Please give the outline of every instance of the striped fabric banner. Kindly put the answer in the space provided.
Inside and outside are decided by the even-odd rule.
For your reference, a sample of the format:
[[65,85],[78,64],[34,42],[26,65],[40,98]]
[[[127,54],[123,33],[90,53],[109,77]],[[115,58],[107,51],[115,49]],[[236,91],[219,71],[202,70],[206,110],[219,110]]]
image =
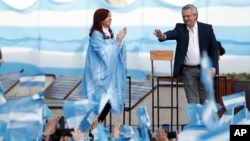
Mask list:
[[40,72],[30,72],[32,73],[26,72],[28,73],[24,72],[20,74],[20,81],[19,86],[22,87],[44,87],[45,83],[45,74]]
[[33,96],[25,97],[17,99],[7,101],[5,104],[0,104],[0,124],[2,127],[2,123],[6,124],[5,128],[1,127],[0,129],[0,140],[2,134],[3,141],[11,141],[9,140],[18,141],[23,141],[28,140],[30,141],[41,140],[41,136],[43,131],[42,116],[42,109],[44,102],[43,92],[42,92],[38,94],[34,94]]
[[239,92],[232,94],[224,96],[222,96],[223,103],[226,109],[230,109],[239,107],[240,106],[246,106],[245,93],[244,91],[240,92]]
[[0,104],[6,103],[5,92],[4,93],[4,88],[2,84],[2,82],[0,82]]
[[[1,67],[1,73],[13,71],[17,72],[22,68],[30,70],[37,66],[47,73],[59,75],[77,75],[81,76],[84,70],[85,55],[88,44],[90,27],[92,23],[93,14],[96,9],[101,7],[110,9],[112,16],[112,28],[116,36],[120,29],[126,26],[128,30],[124,43],[127,47],[128,57],[127,63],[128,73],[134,79],[143,80],[150,71],[150,67],[149,51],[155,49],[167,49],[175,51],[176,41],[170,41],[160,43],[153,34],[154,29],[158,28],[164,31],[173,29],[177,22],[182,22],[181,10],[182,6],[188,3],[191,3],[198,7],[199,16],[198,21],[212,24],[216,37],[222,44],[226,51],[225,55],[220,58],[220,73],[235,72],[249,72],[249,66],[241,62],[250,62],[250,50],[249,46],[250,42],[250,18],[248,13],[250,12],[250,0],[244,0],[237,1],[233,0],[184,0],[101,0],[27,0],[23,1],[7,0],[2,0],[0,3],[0,19],[5,19],[0,21],[0,46],[2,51],[4,63]],[[171,73],[164,70],[170,70],[169,65],[164,65],[160,62],[155,64],[156,71],[160,73],[162,72]]]
[[64,115],[65,115],[68,127],[71,128],[79,129],[82,121],[86,115],[87,116],[90,113],[95,105],[97,105],[98,104],[90,103],[88,99],[81,99],[83,100],[76,101],[66,100],[64,103],[63,107]]

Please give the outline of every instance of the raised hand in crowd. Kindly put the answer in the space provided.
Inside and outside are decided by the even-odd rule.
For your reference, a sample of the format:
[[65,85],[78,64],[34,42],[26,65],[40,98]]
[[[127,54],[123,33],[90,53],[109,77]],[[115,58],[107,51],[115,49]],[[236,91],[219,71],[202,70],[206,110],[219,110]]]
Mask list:
[[51,121],[48,122],[47,127],[43,133],[43,138],[45,141],[49,141],[50,137],[50,135],[52,135],[56,130],[56,126],[61,117],[62,116],[58,116],[54,117]]
[[118,122],[116,122],[113,130],[111,134],[111,137],[114,138],[119,138],[120,132],[120,123]]
[[156,133],[155,137],[156,141],[169,141],[169,140],[166,133],[165,133],[164,129],[160,128],[158,128],[156,132]]
[[74,129],[75,130],[71,131],[73,141],[83,141],[84,139],[84,135],[80,130]]
[[96,129],[96,127],[98,123],[97,119],[96,121],[91,124],[90,127],[90,131],[92,131],[95,127]]

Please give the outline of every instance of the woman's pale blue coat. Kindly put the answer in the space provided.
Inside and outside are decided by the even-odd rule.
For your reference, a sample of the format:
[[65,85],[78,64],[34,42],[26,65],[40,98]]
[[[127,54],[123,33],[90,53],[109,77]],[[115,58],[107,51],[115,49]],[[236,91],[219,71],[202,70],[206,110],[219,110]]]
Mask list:
[[100,108],[101,99],[104,97],[108,97],[109,101],[108,101],[111,105],[111,111],[116,114],[120,114],[123,112],[124,104],[126,96],[126,86],[127,82],[126,78],[127,74],[126,69],[126,48],[124,44],[118,46],[116,39],[104,39],[102,34],[98,31],[94,31],[90,37],[89,44],[86,56],[84,73],[79,93],[80,97],[87,98],[93,102],[99,103],[98,111],[100,112],[99,108]]

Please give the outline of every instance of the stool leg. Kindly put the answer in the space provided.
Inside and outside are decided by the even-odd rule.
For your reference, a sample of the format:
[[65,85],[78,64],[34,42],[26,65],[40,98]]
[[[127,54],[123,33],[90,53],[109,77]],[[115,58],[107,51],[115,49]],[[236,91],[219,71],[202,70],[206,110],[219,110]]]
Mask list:
[[129,77],[129,125],[131,125],[131,109],[132,111],[131,106],[131,77]]
[[171,77],[171,133],[173,130],[173,107],[174,109],[173,104],[173,77]]
[[108,130],[112,131],[112,115],[110,111],[109,115],[110,113],[110,129]]
[[178,98],[179,100],[178,93],[178,86],[179,88],[178,81],[178,77],[176,80],[176,118],[177,126],[177,130],[179,130],[179,101]]
[[123,117],[123,126],[125,123],[125,113],[126,115],[125,110],[125,105],[127,104],[124,104]]
[[160,110],[159,99],[159,79],[157,76],[157,125],[159,129],[160,122],[159,124],[160,118],[160,113],[159,108]]
[[154,80],[152,76],[152,116],[151,114],[152,120],[152,130],[154,133],[154,108],[155,110],[154,103]]

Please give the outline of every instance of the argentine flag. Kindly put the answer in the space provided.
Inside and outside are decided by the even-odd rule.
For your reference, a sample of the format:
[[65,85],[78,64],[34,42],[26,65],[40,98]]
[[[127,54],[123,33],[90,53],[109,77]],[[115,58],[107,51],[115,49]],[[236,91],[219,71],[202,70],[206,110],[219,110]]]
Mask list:
[[2,140],[5,141],[31,141],[40,140],[41,138],[42,133],[43,129],[42,120],[42,109],[44,102],[43,92],[38,94],[34,94],[33,96],[25,97],[13,100],[9,100],[9,101],[5,103],[0,105],[0,124],[2,125],[6,125],[4,130],[1,126],[0,137],[2,134]]
[[0,121],[0,141],[3,141],[3,137],[6,131],[7,123],[2,121]]
[[52,116],[52,112],[46,104],[44,104],[42,108],[43,110],[43,119],[46,120],[50,119]]
[[109,103],[110,95],[108,94],[104,94],[102,95],[93,95],[93,98],[91,99],[87,99],[92,103],[96,103],[93,106],[92,110],[87,113],[86,114],[83,119],[81,123],[81,131],[86,131],[86,130],[93,122],[97,121],[98,117],[101,113],[105,106],[108,101]]
[[202,66],[201,71],[201,80],[205,88],[205,89],[209,95],[206,102],[205,102],[203,106],[202,119],[205,125],[208,130],[212,130],[217,128],[219,124],[219,118],[217,112],[218,110],[217,105],[215,101],[214,95],[213,80],[211,69],[212,68],[211,61],[211,60],[207,54],[208,53],[204,51],[202,56],[201,65]]
[[138,120],[138,124],[141,131],[141,137],[143,141],[149,141],[148,130],[147,126],[148,128],[150,125],[150,120],[148,115],[146,106],[141,106],[137,109],[136,113]]
[[198,137],[202,134],[207,133],[206,127],[202,121],[202,117],[203,107],[201,104],[193,103],[188,103],[186,107],[186,110],[189,121],[187,125],[188,126],[185,126],[183,130],[178,136],[178,140],[181,141],[193,141],[197,140]]
[[230,139],[229,140],[230,135],[229,130],[229,125],[223,125],[225,126],[221,126],[217,128],[216,129],[211,131],[207,133],[205,133],[199,136],[200,137],[196,140],[201,141],[229,141]]
[[246,106],[245,93],[243,90],[242,92],[240,92],[228,95],[222,97],[223,103],[226,109],[230,109],[235,108],[242,106]]
[[133,134],[132,139],[131,137],[129,141],[142,141],[144,139],[142,139],[138,130],[134,130],[134,134]]
[[84,100],[74,101],[68,100],[64,102],[63,108],[64,114],[65,115],[68,127],[71,128],[79,129],[80,126],[82,121],[86,115],[88,115],[92,110],[95,104],[96,105],[98,104],[90,103],[88,99],[82,99]]
[[203,107],[202,118],[202,122],[203,120],[204,124],[209,131],[213,130],[219,127],[219,117],[217,113],[217,109],[218,110],[216,106],[216,104],[214,100],[209,100],[206,102],[205,103]]
[[214,99],[213,93],[214,95],[213,82],[213,78],[211,70],[212,70],[212,65],[211,60],[207,54],[207,53],[208,52],[204,51],[202,56],[201,63],[201,80],[207,93],[209,94],[209,98],[213,98]]
[[195,103],[187,103],[186,110],[189,121],[188,125],[186,127],[194,125],[198,125],[202,123],[202,114],[203,106],[201,104]]
[[0,104],[6,103],[5,93],[2,83],[0,81]]
[[126,124],[122,126],[120,131],[122,131],[120,133],[119,140],[123,141],[124,140],[129,139],[127,138],[132,138],[134,134],[134,131],[132,127],[128,125],[127,126]]
[[20,75],[20,82],[19,86],[22,87],[44,87],[45,83],[45,73],[43,72],[37,71],[39,72],[22,72]]
[[233,120],[234,114],[234,108],[230,109],[227,109],[223,114],[220,119],[220,121],[219,121],[221,125],[227,124],[228,125],[232,124],[231,123],[232,118]]
[[102,125],[101,124],[97,124],[97,125],[91,133],[94,135],[94,141],[109,141],[108,137],[108,133],[109,134],[107,129]]
[[248,110],[247,107],[244,107],[244,108],[239,111],[239,112],[235,114],[231,122],[231,124],[245,124],[249,122],[250,115]]

